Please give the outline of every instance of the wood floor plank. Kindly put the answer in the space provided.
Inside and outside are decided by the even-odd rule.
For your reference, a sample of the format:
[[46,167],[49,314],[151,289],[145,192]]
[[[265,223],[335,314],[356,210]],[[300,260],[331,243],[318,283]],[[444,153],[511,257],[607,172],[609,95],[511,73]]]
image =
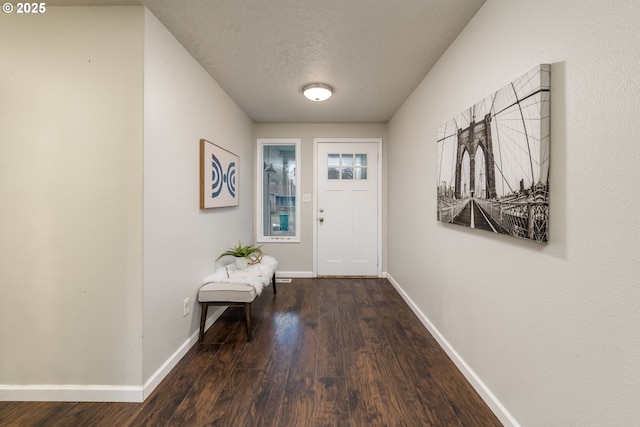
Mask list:
[[[317,427],[342,427],[351,425],[348,402],[349,400],[347,389],[346,377],[322,377],[317,379],[316,385],[317,403],[314,414],[313,421],[310,425]],[[303,425],[301,424],[288,424],[291,425]]]
[[319,288],[319,295],[320,301],[319,305],[318,328],[318,346],[317,375],[320,377],[337,377],[345,375],[344,370],[343,352],[344,346],[342,342],[342,329],[339,317],[340,313],[335,303],[337,299],[337,288],[331,284],[328,284]]
[[[18,419],[25,412],[33,410],[35,407],[36,402],[3,401],[0,401],[0,425],[5,426],[3,425],[15,426]],[[49,405],[52,403],[44,403],[44,405]]]
[[422,377],[411,377],[412,389],[415,393],[413,402],[416,409],[416,413],[424,422],[424,426],[457,426],[461,427],[464,425],[459,419],[450,402],[443,394],[438,385],[430,379]]
[[338,288],[337,292],[339,315],[339,321],[342,326],[341,335],[343,346],[351,351],[357,351],[365,347],[364,339],[358,326],[359,318],[357,311],[357,304],[353,293],[350,286],[349,282],[339,284],[342,284]]
[[312,375],[306,375],[288,379],[278,415],[278,423],[274,425],[282,427],[295,426],[310,426],[314,413],[317,401],[316,390],[316,378]]
[[376,316],[376,312],[369,297],[369,293],[367,291],[364,284],[365,279],[352,279],[348,284],[352,289],[353,294],[355,303],[355,309],[357,313],[359,318],[371,318]]
[[219,396],[212,405],[205,419],[207,424],[197,424],[199,425],[218,426],[222,427],[231,426],[244,426],[251,410],[247,411],[255,397],[255,389],[265,376],[264,371],[249,369],[241,369],[239,370],[234,370],[221,392]]
[[132,420],[140,411],[144,404],[142,403],[115,403],[93,402],[79,403],[75,405],[61,417],[56,420],[49,420],[48,426],[55,427],[72,427],[81,426],[104,427],[110,427],[114,425],[126,426],[133,425]]
[[374,380],[382,397],[385,410],[385,416],[390,426],[419,425],[428,425],[423,418],[421,413],[417,412],[415,402],[415,391],[410,387],[414,384],[410,379],[414,375],[412,371],[407,372],[402,370],[399,365],[394,350],[387,342],[370,355],[375,377]]
[[349,359],[347,373],[349,408],[351,421],[354,426],[388,426],[389,424],[385,416],[385,410],[383,402],[383,398],[375,381],[375,367],[371,366],[371,353],[367,351],[357,351],[348,355]]
[[219,397],[224,387],[229,380],[246,343],[246,337],[236,335],[235,339],[226,342],[221,347],[214,358],[201,375],[195,382],[176,410],[171,420],[171,425],[193,426],[206,424],[209,411]]
[[16,402],[12,405],[1,409],[0,416],[0,425],[9,427],[47,427],[64,418],[65,414],[77,404],[69,402]]
[[365,334],[367,327],[361,325],[362,317],[366,318],[375,315],[366,292],[360,281],[353,281],[339,282],[341,286],[338,292],[340,305],[340,322],[345,326],[342,333],[344,348],[343,356],[347,383],[348,402],[351,423],[355,426],[379,426],[387,425],[383,412],[382,398],[374,380],[374,371],[370,365],[371,343]]
[[424,359],[416,349],[415,345],[407,335],[404,330],[402,323],[395,319],[381,322],[381,327],[384,334],[390,344],[393,348],[399,365],[404,372],[412,372],[415,376],[425,377],[429,377],[428,367]]
[[317,403],[316,391],[316,382],[318,353],[317,324],[306,320],[301,341],[293,353],[279,418],[278,426],[309,426]]
[[484,407],[484,403],[478,394],[466,380],[460,371],[456,369],[454,365],[451,364],[446,366],[442,366],[433,377],[436,382],[463,425],[474,425],[491,427],[494,426],[498,427],[502,425],[495,415],[489,411],[479,411],[475,408]]
[[299,286],[294,285],[286,288],[289,292],[278,292],[276,299],[277,312],[274,314],[273,321],[275,329],[275,342],[278,344],[294,344],[300,339],[302,328],[299,317],[299,315],[305,295],[305,289]]
[[247,343],[246,348],[238,360],[236,367],[238,369],[265,369],[267,364],[276,344],[275,337],[277,328],[274,324],[274,313],[268,310],[258,309],[254,309],[254,328],[252,334],[253,340]]
[[[319,311],[319,306],[322,301],[320,299],[318,281],[317,279],[297,279],[294,284],[303,288],[305,292],[300,314],[301,319],[308,323],[312,323],[317,322]],[[290,284],[286,285],[290,287]]]
[[[292,362],[293,349],[293,345],[277,345],[271,355],[271,357],[264,373],[257,385],[252,401],[245,407],[250,407],[246,423],[246,426],[261,426],[265,427],[276,426],[281,416],[282,403]],[[233,424],[240,426],[245,424]]]

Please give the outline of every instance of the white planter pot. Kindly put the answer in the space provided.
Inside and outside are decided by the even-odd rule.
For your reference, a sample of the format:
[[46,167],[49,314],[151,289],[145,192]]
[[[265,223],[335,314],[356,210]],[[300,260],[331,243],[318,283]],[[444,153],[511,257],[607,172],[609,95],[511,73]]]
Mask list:
[[248,261],[246,257],[235,257],[235,261],[237,269],[239,270],[243,270],[247,268],[248,266]]

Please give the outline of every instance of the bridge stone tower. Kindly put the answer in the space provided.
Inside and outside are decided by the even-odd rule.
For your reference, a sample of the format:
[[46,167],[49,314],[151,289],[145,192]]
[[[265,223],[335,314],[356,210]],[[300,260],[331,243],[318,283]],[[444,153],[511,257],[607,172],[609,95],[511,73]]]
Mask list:
[[458,200],[462,198],[462,160],[465,152],[468,152],[470,159],[470,186],[472,193],[475,188],[475,159],[478,147],[482,147],[484,152],[486,179],[485,194],[488,199],[492,199],[496,197],[496,187],[495,178],[494,159],[491,134],[491,117],[488,113],[481,122],[476,122],[472,120],[467,128],[458,130],[458,143],[455,176],[455,196]]

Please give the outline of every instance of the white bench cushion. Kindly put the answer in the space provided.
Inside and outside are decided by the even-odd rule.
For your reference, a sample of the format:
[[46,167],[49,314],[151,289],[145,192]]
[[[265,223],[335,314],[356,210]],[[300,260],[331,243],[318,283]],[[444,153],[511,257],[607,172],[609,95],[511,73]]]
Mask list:
[[252,284],[242,283],[211,282],[202,286],[199,291],[198,296],[199,302],[251,302],[256,298],[257,294],[255,287]]

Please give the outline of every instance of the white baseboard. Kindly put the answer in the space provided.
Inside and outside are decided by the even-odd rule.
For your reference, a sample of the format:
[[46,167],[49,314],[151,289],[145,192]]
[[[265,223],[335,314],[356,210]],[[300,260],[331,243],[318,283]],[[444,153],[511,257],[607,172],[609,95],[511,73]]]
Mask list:
[[[276,278],[314,278],[318,276],[315,273],[311,271],[276,271]],[[379,278],[387,278],[387,272],[382,272]]]
[[456,351],[437,328],[417,306],[390,274],[386,274],[388,279],[416,315],[463,374],[484,401],[503,424],[507,427],[521,427],[517,421],[507,410],[491,391]]
[[[78,385],[0,385],[0,401],[35,401],[88,402],[142,402],[148,397],[198,340],[200,330],[196,330],[165,362],[149,379],[143,386]],[[206,331],[221,315],[227,307],[217,307],[208,318],[205,327]]]
[[143,402],[143,388],[139,386],[118,386],[96,385],[32,385],[24,386],[0,385],[0,401],[51,401],[94,402]]
[[277,271],[276,273],[276,277],[287,278],[311,278],[315,277],[314,273],[309,271]]

